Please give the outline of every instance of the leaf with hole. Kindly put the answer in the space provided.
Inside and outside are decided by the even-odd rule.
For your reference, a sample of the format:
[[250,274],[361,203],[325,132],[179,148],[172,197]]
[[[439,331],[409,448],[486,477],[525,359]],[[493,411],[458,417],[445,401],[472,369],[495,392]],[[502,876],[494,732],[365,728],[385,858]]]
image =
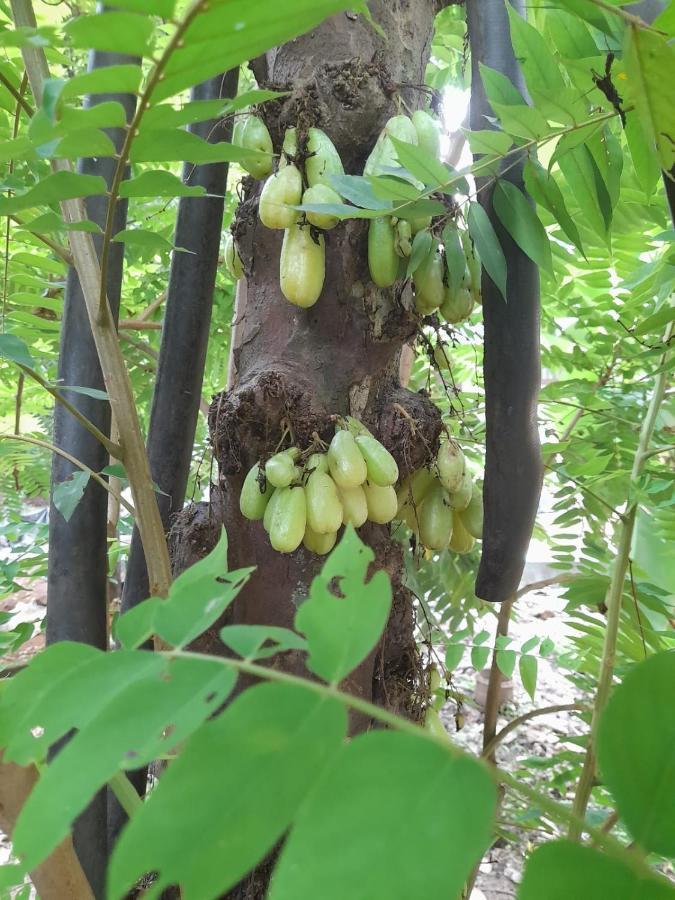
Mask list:
[[219,635],[222,642],[230,649],[243,658],[248,659],[263,659],[289,650],[302,651],[307,651],[307,644],[306,640],[289,629],[280,627],[260,625],[230,625],[220,630]]

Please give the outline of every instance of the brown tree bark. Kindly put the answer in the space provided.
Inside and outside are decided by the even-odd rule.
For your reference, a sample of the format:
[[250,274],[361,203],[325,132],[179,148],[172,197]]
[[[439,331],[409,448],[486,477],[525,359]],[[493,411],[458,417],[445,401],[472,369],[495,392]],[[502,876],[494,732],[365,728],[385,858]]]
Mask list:
[[[247,275],[247,301],[240,313],[234,354],[235,386],[214,398],[209,419],[213,447],[220,474],[209,506],[188,507],[173,533],[174,566],[179,569],[205,554],[223,523],[230,538],[230,567],[257,565],[254,576],[230,610],[228,622],[261,623],[292,627],[297,605],[307,596],[311,582],[324,560],[302,549],[288,556],[273,552],[261,523],[245,521],[239,514],[238,499],[243,479],[251,465],[274,450],[287,422],[299,446],[308,446],[315,431],[326,441],[333,435],[333,414],[352,414],[363,420],[396,457],[403,476],[418,467],[437,449],[441,425],[440,414],[425,395],[411,393],[399,385],[399,360],[403,346],[412,340],[418,328],[409,283],[402,280],[386,291],[376,288],[369,277],[367,259],[367,222],[347,221],[326,234],[326,278],[322,294],[315,307],[302,311],[286,301],[279,288],[279,259],[283,234],[263,227],[256,216],[261,184],[248,179],[234,229]],[[383,30],[384,37],[362,16],[339,14],[302,38],[272,50],[252,64],[260,86],[290,91],[290,96],[261,108],[279,153],[286,126],[322,127],[335,143],[348,174],[361,174],[367,157],[389,116],[419,107],[437,5],[436,0],[378,0],[370,5],[373,17]],[[402,551],[387,527],[367,524],[359,534],[376,551],[376,566],[388,572],[395,592],[391,620],[379,649],[351,676],[344,688],[415,717],[420,673],[414,638],[411,594],[402,586]],[[224,653],[215,628],[200,639],[199,648],[205,652]],[[302,660],[288,653],[280,664],[301,673]],[[353,721],[353,728],[367,728],[368,722]]]

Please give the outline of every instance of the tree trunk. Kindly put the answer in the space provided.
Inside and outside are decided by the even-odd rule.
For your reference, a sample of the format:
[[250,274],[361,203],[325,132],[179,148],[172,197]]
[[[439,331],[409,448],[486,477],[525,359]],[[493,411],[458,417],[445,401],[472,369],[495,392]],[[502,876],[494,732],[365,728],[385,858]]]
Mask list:
[[[376,288],[368,275],[366,222],[347,221],[326,234],[326,276],[323,292],[315,307],[302,311],[286,301],[279,288],[279,260],[283,233],[264,228],[256,217],[260,184],[248,179],[234,230],[247,274],[247,292],[234,349],[236,377],[234,388],[214,398],[209,419],[213,449],[220,471],[210,507],[188,507],[173,540],[174,567],[180,570],[211,548],[222,523],[230,536],[230,567],[257,565],[254,576],[229,611],[228,622],[292,627],[297,606],[305,597],[324,560],[302,548],[290,555],[277,554],[271,547],[260,522],[248,522],[239,515],[238,498],[246,471],[260,458],[274,450],[287,422],[299,446],[308,446],[315,432],[328,442],[334,431],[333,414],[351,414],[361,418],[397,459],[402,477],[421,465],[437,448],[441,425],[440,414],[425,395],[411,393],[400,386],[398,377],[401,349],[417,332],[410,285],[402,280],[386,291]],[[348,174],[359,174],[386,120],[397,112],[418,108],[424,96],[420,91],[429,54],[436,3],[432,0],[379,0],[371,5],[373,17],[384,31],[384,39],[363,17],[348,13],[334,16],[314,31],[268,53],[252,65],[261,86],[290,91],[292,95],[262,108],[278,153],[287,126],[323,128],[335,143]],[[390,528],[368,524],[359,533],[375,552],[375,565],[390,574],[394,592],[392,615],[381,646],[349,678],[344,688],[413,717],[419,716],[419,663],[413,633],[412,597],[402,584],[402,548],[390,535]],[[197,642],[203,652],[226,652],[216,637],[221,623]],[[287,653],[282,664],[291,671],[303,672],[301,658]],[[370,723],[356,720],[351,725],[356,731]]]

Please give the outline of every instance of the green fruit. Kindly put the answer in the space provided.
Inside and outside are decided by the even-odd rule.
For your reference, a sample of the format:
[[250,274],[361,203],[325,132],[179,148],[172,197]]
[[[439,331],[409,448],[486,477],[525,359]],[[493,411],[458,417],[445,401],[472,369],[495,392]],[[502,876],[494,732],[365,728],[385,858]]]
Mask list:
[[368,239],[368,261],[370,274],[373,281],[377,286],[382,288],[390,286],[397,280],[399,269],[399,258],[396,252],[395,241],[395,231],[389,216],[372,219],[369,226]]
[[483,499],[481,490],[474,483],[470,501],[467,507],[459,513],[463,525],[469,534],[473,537],[479,539],[482,537],[483,527]]
[[355,438],[358,447],[366,463],[368,481],[379,486],[386,486],[395,484],[399,476],[398,466],[394,458],[384,446],[376,439],[370,435],[360,435]]
[[437,457],[437,463],[439,478],[444,487],[451,493],[459,489],[463,479],[466,468],[466,461],[463,453],[460,447],[452,440],[443,440],[440,445]]
[[426,467],[418,470],[403,481],[397,493],[397,502],[398,512],[403,514],[405,506],[413,510],[420,505],[434,484],[436,480],[431,472]]
[[472,295],[466,288],[462,287],[454,291],[449,286],[445,291],[443,302],[440,308],[440,313],[449,324],[457,324],[470,316],[474,303]]
[[361,527],[366,521],[368,517],[368,509],[366,497],[363,487],[360,485],[348,488],[338,487],[338,491],[343,510],[343,521],[345,525],[351,524],[356,528]]
[[273,165],[273,146],[271,136],[263,120],[256,116],[250,115],[237,135],[238,145],[245,149],[257,151],[266,155],[253,159],[245,160],[241,162],[242,167],[258,180],[264,178],[271,173]]
[[465,253],[470,283],[468,285],[475,303],[482,303],[481,288],[482,266],[474,245],[468,231],[460,231],[460,239]]
[[414,235],[423,230],[427,228],[431,225],[432,217],[427,215],[426,217],[414,218],[409,220],[411,227],[412,234]]
[[417,310],[420,315],[428,315],[437,309],[443,301],[445,290],[443,279],[443,272],[444,264],[438,249],[438,241],[434,241],[428,255],[421,263],[413,274],[416,296],[415,300]]
[[[341,197],[331,188],[323,184],[319,183],[305,190],[302,199],[302,204],[342,204]],[[329,230],[335,227],[340,221],[337,217],[327,213],[311,212],[307,212],[306,215],[309,222],[316,227],[325,230]]]
[[290,128],[286,129],[282,146],[282,152],[279,163],[279,168],[282,168],[288,164],[289,159],[292,161],[296,159],[298,154],[297,137],[297,130],[294,126]]
[[[266,479],[260,464],[256,463],[249,471],[244,481],[240,495],[240,511],[244,517],[250,520],[262,520],[275,487]],[[261,482],[264,487],[261,491]]]
[[354,487],[363,484],[367,476],[367,466],[354,437],[348,430],[338,430],[331,442],[328,452],[328,463],[330,473],[333,479],[340,488]]
[[[298,478],[299,473],[294,458],[294,453],[288,450],[286,450],[276,454],[269,459],[265,465],[265,472],[267,480],[275,487],[280,488],[286,487]],[[298,448],[291,448],[295,450]]]
[[406,258],[410,257],[412,250],[412,231],[410,222],[400,218],[396,226],[395,239],[395,250],[398,256],[402,258]]
[[426,710],[424,728],[434,736],[438,738],[442,738],[449,742],[450,740],[448,733],[445,728],[440,717],[438,710],[432,707],[431,707]]
[[368,519],[373,522],[379,524],[386,524],[392,521],[396,517],[397,509],[397,499],[396,492],[392,486],[379,486],[366,481],[363,486],[367,504],[368,514]]
[[307,508],[307,523],[312,530],[318,534],[336,533],[343,523],[343,510],[338,491],[335,483],[329,474],[316,471],[310,475],[305,489]]
[[460,515],[455,515],[453,522],[453,529],[451,538],[448,545],[448,548],[459,554],[464,554],[470,552],[473,548],[475,544],[475,539],[466,529],[463,523]]
[[333,549],[337,539],[337,533],[318,534],[311,529],[307,524],[303,540],[303,544],[306,549],[318,555],[325,555]]
[[450,498],[448,492],[438,481],[423,502],[419,516],[419,523],[420,539],[425,546],[433,550],[439,551],[445,549],[451,537],[453,525],[453,514],[450,505]]
[[226,269],[232,277],[238,280],[244,275],[244,268],[232,233],[229,231],[225,233],[224,244],[224,258]]
[[291,553],[299,547],[303,540],[306,528],[306,499],[304,487],[299,486],[282,488],[277,492],[279,496],[274,508],[270,523],[269,533],[271,545],[277,552],[286,553]]
[[273,229],[287,229],[294,225],[300,216],[299,212],[291,207],[301,204],[302,194],[302,175],[295,165],[287,165],[276,173],[268,178],[263,188],[259,202],[259,218],[266,227]]
[[305,465],[305,469],[310,473],[314,471],[322,472],[328,474],[328,465],[326,453],[313,453],[308,459]]
[[416,110],[412,116],[412,122],[415,128],[418,146],[429,155],[437,159],[440,157],[440,131],[437,121],[424,110]]
[[397,153],[391,138],[393,137],[400,141],[416,145],[418,141],[415,128],[411,120],[405,114],[391,117],[380,134],[374,147],[364,167],[363,175],[380,175],[387,168],[400,166]]
[[434,362],[439,370],[450,370],[449,349],[438,343],[434,350],[433,356]]
[[302,308],[312,307],[316,302],[322,291],[325,275],[325,247],[323,235],[319,235],[316,243],[310,232],[310,226],[296,224],[285,231],[280,260],[280,289],[288,301]]
[[269,533],[270,528],[275,506],[278,501],[281,491],[274,488],[272,495],[266,507],[263,519],[263,526],[265,531]]
[[320,129],[312,127],[308,129],[306,150],[309,154],[305,162],[305,171],[308,183],[310,187],[321,184],[331,188],[330,175],[344,175],[344,169],[339,155],[333,143],[326,133]]
[[365,435],[372,436],[372,434],[362,422],[350,416],[345,416],[345,420],[348,430],[356,437],[360,435]]
[[453,509],[460,511],[465,510],[468,506],[470,502],[473,490],[473,479],[467,468],[463,473],[461,482],[459,486],[455,491],[450,493],[450,503]]

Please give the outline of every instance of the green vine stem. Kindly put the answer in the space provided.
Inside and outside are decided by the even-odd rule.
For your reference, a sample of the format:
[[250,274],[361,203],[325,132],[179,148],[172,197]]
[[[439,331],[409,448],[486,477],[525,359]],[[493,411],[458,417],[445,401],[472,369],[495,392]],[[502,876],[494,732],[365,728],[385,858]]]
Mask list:
[[[101,271],[91,234],[71,230],[70,243],[75,268],[79,278],[112,412],[118,426],[123,461],[129,480],[148,569],[151,594],[165,597],[171,582],[171,570],[167,544],[155,494],[131,383],[121,350],[115,325],[107,302],[100,309]],[[35,103],[41,104],[44,81],[50,76],[44,49],[27,45],[21,49]],[[31,0],[11,0],[15,26],[37,27]],[[63,200],[60,207],[65,221],[71,225],[87,218],[83,199]],[[71,171],[71,165],[65,160],[54,160],[52,166],[55,171]]]
[[590,737],[582,771],[577,787],[573,805],[574,818],[570,824],[569,834],[572,839],[579,840],[583,831],[590,832],[590,828],[585,821],[585,815],[595,777],[597,764],[597,741],[600,718],[608,699],[612,686],[622,603],[623,588],[630,564],[630,556],[638,503],[635,498],[645,463],[649,457],[649,447],[655,428],[657,416],[665,394],[667,382],[667,364],[673,350],[668,346],[673,333],[672,321],[666,329],[663,340],[666,349],[662,356],[649,405],[641,427],[637,449],[634,457],[629,484],[629,493],[622,519],[617,528],[617,552],[605,601],[607,609],[607,618],[598,684],[594,703]]

